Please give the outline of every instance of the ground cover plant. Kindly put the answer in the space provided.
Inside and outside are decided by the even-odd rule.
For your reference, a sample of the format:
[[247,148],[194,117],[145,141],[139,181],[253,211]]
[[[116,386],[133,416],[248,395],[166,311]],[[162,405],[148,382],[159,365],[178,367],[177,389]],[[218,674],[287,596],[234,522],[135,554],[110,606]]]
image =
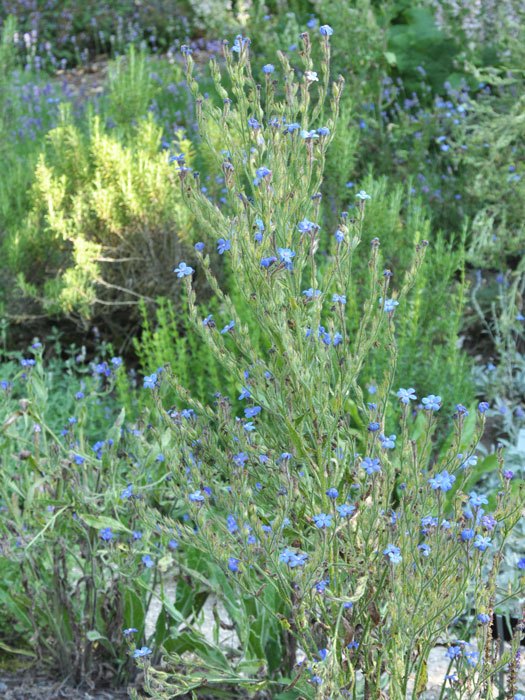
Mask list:
[[[66,4],[54,28],[46,20],[54,4],[10,5],[0,50],[0,128],[6,167],[0,186],[1,305],[0,390],[0,664],[40,670],[89,692],[127,687],[130,697],[278,698],[481,698],[523,700],[520,654],[523,635],[524,529],[523,237],[521,219],[521,19],[512,1],[503,13],[486,0],[485,15],[456,3],[354,2],[254,3],[170,5],[171,21],[158,23],[165,6],[150,2],[115,20],[115,8],[93,3],[94,15]],[[109,53],[84,87],[90,51]],[[75,73],[53,74],[61,60],[78,63]],[[436,676],[436,652],[448,666]],[[179,51],[173,37],[186,37]]]

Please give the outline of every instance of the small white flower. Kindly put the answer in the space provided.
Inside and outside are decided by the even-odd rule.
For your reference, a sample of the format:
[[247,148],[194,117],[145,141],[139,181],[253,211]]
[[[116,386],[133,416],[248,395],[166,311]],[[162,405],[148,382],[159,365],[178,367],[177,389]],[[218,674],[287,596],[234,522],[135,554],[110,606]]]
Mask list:
[[371,198],[372,197],[368,194],[363,189],[356,194],[356,198],[357,198],[363,201],[366,200],[370,200]]
[[309,82],[313,82],[318,81],[318,76],[317,72],[308,70],[305,73],[306,80]]

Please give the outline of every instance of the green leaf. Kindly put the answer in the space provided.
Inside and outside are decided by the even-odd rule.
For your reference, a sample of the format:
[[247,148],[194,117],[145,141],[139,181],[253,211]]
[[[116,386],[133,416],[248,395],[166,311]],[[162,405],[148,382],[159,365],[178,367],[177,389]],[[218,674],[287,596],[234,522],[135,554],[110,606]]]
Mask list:
[[384,51],[384,56],[389,65],[393,66],[397,66],[397,61],[396,54],[390,51],[386,51],[385,53]]
[[87,525],[96,529],[100,529],[109,528],[118,532],[132,533],[129,529],[119,521],[109,516],[95,516],[87,514],[79,514],[79,518],[87,524]]
[[106,639],[108,639],[107,638],[96,630],[91,630],[86,633],[86,635],[87,639],[92,642],[99,640]]

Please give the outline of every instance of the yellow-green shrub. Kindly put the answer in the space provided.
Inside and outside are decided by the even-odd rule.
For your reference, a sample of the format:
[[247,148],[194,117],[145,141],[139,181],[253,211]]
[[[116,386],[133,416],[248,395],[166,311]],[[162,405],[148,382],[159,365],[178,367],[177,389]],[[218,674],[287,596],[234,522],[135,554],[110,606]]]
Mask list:
[[[19,285],[25,294],[38,300],[46,313],[63,313],[83,322],[94,318],[114,316],[116,310],[124,308],[128,318],[140,299],[151,299],[161,291],[163,295],[172,296],[174,291],[172,268],[180,258],[189,234],[191,214],[182,205],[178,180],[166,151],[161,150],[162,130],[151,118],[142,119],[133,129],[123,132],[105,127],[97,116],[90,117],[86,133],[76,126],[65,111],[59,125],[49,133],[45,150],[38,161],[31,196],[31,210],[17,231],[11,235],[6,247],[9,267],[18,274]],[[182,138],[173,148],[191,158],[191,144]]]

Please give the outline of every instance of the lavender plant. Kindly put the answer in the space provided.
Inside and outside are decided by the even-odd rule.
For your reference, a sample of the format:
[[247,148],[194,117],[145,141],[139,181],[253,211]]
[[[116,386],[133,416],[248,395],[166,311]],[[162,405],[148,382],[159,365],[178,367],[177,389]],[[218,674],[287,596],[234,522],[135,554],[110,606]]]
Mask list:
[[[362,306],[347,294],[356,275],[355,253],[366,227],[367,192],[357,192],[354,215],[342,214],[329,251],[320,254],[319,203],[324,161],[337,118],[343,80],[329,84],[330,26],[321,26],[321,67],[314,71],[309,34],[302,34],[302,69],[295,71],[282,53],[279,67],[267,63],[259,77],[250,71],[249,40],[238,35],[232,47],[223,47],[229,92],[216,62],[210,65],[222,107],[199,95],[190,50],[183,48],[190,87],[196,95],[197,115],[203,140],[219,126],[223,135],[222,149],[212,151],[228,186],[228,212],[221,211],[200,191],[198,174],[180,163],[181,188],[204,234],[213,239],[230,267],[243,302],[259,326],[262,352],[256,349],[231,297],[223,292],[212,272],[205,244],[197,244],[198,268],[181,261],[174,271],[186,286],[194,329],[239,385],[236,401],[218,394],[214,407],[196,402],[168,370],[145,377],[145,387],[152,391],[165,425],[158,437],[170,445],[170,480],[160,505],[165,517],[144,509],[143,518],[165,535],[177,532],[179,576],[199,590],[202,586],[222,601],[230,620],[216,618],[217,626],[233,625],[239,644],[225,649],[218,636],[206,640],[191,624],[174,627],[169,648],[170,670],[146,665],[146,688],[152,697],[164,698],[212,687],[230,693],[268,693],[275,698],[419,698],[427,684],[427,655],[439,640],[448,642],[447,698],[496,697],[495,677],[504,664],[515,669],[518,636],[501,660],[493,652],[489,622],[499,595],[496,580],[505,540],[520,517],[522,493],[510,495],[510,478],[499,463],[501,490],[491,505],[484,494],[467,488],[471,459],[483,433],[486,404],[471,412],[458,403],[447,443],[438,455],[432,447],[443,402],[439,395],[418,396],[417,389],[395,387],[396,350],[395,318],[404,311],[427,245],[420,241],[401,288],[392,290],[390,271],[381,269],[378,238],[371,240],[369,264],[361,283],[368,293]],[[368,403],[358,381],[369,355],[382,348],[392,357]],[[478,648],[455,638],[453,624],[474,600],[478,617]],[[200,318],[192,278],[205,275],[221,306],[218,314]],[[185,408],[165,410],[161,402],[165,385],[176,390]],[[273,81],[281,73],[284,98],[278,98]],[[397,421],[390,401],[394,396],[402,407]],[[517,692],[512,671],[506,693]]]

